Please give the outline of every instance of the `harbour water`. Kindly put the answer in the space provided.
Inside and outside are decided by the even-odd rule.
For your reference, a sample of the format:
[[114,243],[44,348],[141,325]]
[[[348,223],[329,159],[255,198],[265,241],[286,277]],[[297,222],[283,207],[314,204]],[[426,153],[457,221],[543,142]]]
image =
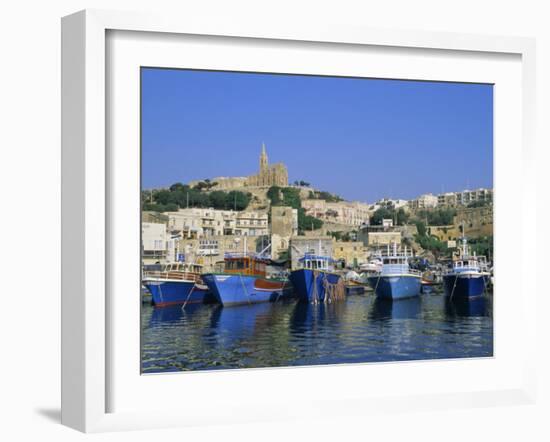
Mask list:
[[187,305],[183,311],[181,306],[157,308],[144,303],[142,307],[142,373],[153,373],[179,371],[292,366],[473,357],[489,357],[493,355],[492,294],[471,300],[449,300],[439,292],[410,299],[391,302],[377,299],[371,294],[348,296],[345,301],[316,305],[291,301],[224,308],[218,305]]

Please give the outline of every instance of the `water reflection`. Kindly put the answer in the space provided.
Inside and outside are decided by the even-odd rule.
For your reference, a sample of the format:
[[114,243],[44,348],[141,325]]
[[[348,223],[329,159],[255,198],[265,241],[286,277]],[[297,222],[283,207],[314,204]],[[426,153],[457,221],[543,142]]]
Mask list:
[[492,304],[489,299],[482,298],[464,303],[457,300],[450,301],[443,296],[435,294],[398,301],[379,300],[370,294],[347,297],[346,301],[315,305],[291,301],[276,303],[257,304],[226,308],[214,305],[189,305],[183,310],[179,306],[160,308],[142,305],[142,367],[144,372],[263,367],[438,358],[492,356]]
[[291,332],[296,332],[300,333],[303,331],[322,327],[325,323],[329,322],[337,325],[339,321],[343,320],[347,307],[347,302],[333,302],[328,304],[322,303],[317,304],[305,303],[296,303],[291,319]]
[[212,314],[210,323],[212,331],[210,337],[219,337],[220,343],[226,345],[236,340],[240,340],[251,337],[262,332],[270,318],[270,313],[271,305],[267,303],[246,305],[229,308],[225,308],[217,305]]
[[394,301],[387,299],[376,298],[372,305],[369,317],[374,320],[384,320],[391,319],[395,320],[400,319],[413,319],[420,316],[422,307],[422,297],[417,297],[415,298],[403,299]]
[[485,296],[480,296],[471,299],[457,298],[449,299],[451,298],[445,298],[445,310],[446,314],[449,318],[462,317],[492,317],[492,298]]

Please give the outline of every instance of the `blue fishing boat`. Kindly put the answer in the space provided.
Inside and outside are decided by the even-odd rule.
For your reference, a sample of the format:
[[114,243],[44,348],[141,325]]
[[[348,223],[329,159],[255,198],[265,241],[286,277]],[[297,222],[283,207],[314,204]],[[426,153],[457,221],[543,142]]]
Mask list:
[[152,296],[152,304],[160,307],[181,304],[206,303],[216,302],[210,291],[201,278],[202,266],[198,264],[190,263],[174,263],[165,265],[160,271],[153,271],[145,272],[142,282]]
[[224,259],[225,268],[222,273],[211,273],[203,275],[203,279],[218,302],[225,306],[260,303],[265,302],[273,302],[292,296],[292,287],[287,277],[268,277],[266,266],[275,264],[267,257],[252,253],[244,252],[242,253],[226,253]]
[[382,266],[378,274],[368,277],[368,281],[373,288],[376,296],[381,298],[394,300],[414,297],[419,296],[421,289],[421,274],[418,270],[414,270],[409,267],[408,257],[406,248],[402,251],[397,251],[397,245],[395,242],[391,251],[389,244],[387,250],[386,255],[381,255]]
[[343,280],[340,275],[333,272],[333,261],[331,257],[323,255],[307,253],[298,260],[299,268],[292,271],[290,275],[290,279],[299,300],[314,303],[330,302],[334,300],[345,298],[345,286]]
[[485,257],[470,254],[466,237],[462,237],[462,248],[458,257],[453,260],[451,270],[443,276],[445,294],[451,298],[475,298],[484,294],[490,275]]

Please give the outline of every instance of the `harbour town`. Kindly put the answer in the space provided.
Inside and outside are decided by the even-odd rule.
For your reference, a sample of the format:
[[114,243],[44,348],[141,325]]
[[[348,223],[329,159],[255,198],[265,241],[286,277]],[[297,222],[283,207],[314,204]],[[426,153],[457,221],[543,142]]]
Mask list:
[[[439,358],[492,356],[493,242],[493,189],[483,188],[423,194],[408,200],[386,197],[374,202],[349,201],[334,192],[302,179],[289,182],[289,170],[284,163],[270,164],[267,146],[262,143],[258,150],[258,170],[247,177],[222,176],[179,182],[165,188],[143,189],[141,222],[142,280],[143,372],[256,367]],[[444,339],[455,325],[465,332],[465,341],[451,344]]]

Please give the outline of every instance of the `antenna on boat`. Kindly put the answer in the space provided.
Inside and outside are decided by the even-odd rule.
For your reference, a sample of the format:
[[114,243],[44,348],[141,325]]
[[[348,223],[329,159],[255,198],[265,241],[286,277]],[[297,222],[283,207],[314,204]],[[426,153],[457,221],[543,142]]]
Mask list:
[[467,256],[467,242],[465,234],[464,219],[462,222],[462,245],[463,245],[462,249],[462,254],[463,256]]

